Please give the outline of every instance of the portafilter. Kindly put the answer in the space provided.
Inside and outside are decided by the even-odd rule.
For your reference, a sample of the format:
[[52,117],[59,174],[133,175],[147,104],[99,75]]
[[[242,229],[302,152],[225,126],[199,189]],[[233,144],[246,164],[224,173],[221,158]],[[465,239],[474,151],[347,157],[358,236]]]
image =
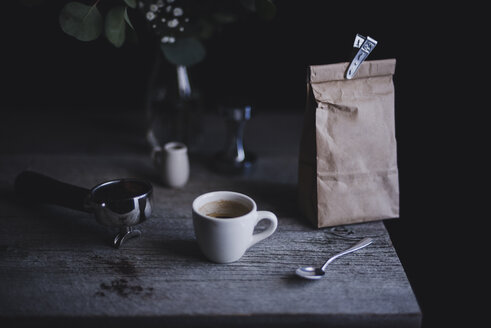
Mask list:
[[110,180],[99,184],[89,190],[81,187],[65,183],[39,173],[31,171],[24,171],[18,175],[15,181],[15,193],[24,200],[32,202],[53,204],[85,212],[94,213],[97,221],[105,226],[119,228],[119,232],[113,240],[113,245],[118,249],[126,239],[140,236],[142,232],[132,227],[148,219],[151,214],[153,203],[153,189],[151,184],[143,180],[132,178]]

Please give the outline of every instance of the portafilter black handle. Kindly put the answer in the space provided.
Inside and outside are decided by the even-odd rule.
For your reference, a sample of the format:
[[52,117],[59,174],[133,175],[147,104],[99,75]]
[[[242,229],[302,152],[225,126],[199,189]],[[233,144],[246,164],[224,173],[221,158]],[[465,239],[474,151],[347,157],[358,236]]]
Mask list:
[[81,211],[90,212],[90,209],[86,208],[84,205],[86,198],[90,193],[90,190],[80,187],[65,183],[39,173],[31,171],[24,171],[16,177],[14,186],[16,194],[24,201],[32,202],[53,204]]

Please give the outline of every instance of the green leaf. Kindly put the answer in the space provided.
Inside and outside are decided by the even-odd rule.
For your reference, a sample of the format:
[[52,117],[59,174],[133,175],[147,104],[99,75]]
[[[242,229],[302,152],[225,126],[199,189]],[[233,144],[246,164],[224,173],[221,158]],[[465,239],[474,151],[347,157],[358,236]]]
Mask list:
[[127,8],[125,8],[124,13],[124,18],[126,22],[131,28],[132,29],[134,30],[134,28],[128,16],[127,12]]
[[124,1],[128,6],[132,8],[136,8],[136,0],[124,0]]
[[271,0],[255,0],[255,5],[257,13],[262,19],[266,20],[270,20],[274,18],[276,14],[276,7],[272,2]]
[[105,34],[107,38],[113,45],[117,47],[121,47],[124,42],[125,38],[125,31],[126,25],[124,15],[125,11],[125,7],[121,6],[114,6],[108,13],[106,17],[105,24]]
[[92,41],[99,37],[102,31],[102,17],[96,6],[97,5],[90,6],[77,2],[70,2],[65,5],[60,13],[59,22],[62,29],[65,33],[81,41]]
[[200,41],[191,37],[186,38],[178,38],[175,43],[171,44],[161,44],[161,48],[163,52],[166,59],[170,62],[176,65],[190,66],[195,64],[203,60],[205,56],[206,52],[205,48]]

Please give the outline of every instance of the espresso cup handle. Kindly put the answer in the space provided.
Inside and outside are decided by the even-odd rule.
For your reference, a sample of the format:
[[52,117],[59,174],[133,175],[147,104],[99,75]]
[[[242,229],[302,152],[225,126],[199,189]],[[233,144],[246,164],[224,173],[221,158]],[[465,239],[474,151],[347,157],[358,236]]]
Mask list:
[[265,219],[266,220],[270,221],[270,225],[264,230],[256,234],[253,234],[251,242],[248,248],[252,246],[262,240],[268,237],[274,233],[277,227],[278,223],[277,218],[275,214],[269,211],[257,211],[257,214],[256,225],[261,221]]

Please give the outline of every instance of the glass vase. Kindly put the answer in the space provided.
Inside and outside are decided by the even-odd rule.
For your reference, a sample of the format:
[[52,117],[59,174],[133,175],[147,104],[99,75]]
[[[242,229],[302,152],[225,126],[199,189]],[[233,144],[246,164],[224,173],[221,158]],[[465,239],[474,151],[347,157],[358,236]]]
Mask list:
[[189,150],[193,150],[202,134],[202,104],[201,97],[198,91],[192,86],[188,67],[179,65],[174,65],[170,64],[163,59],[161,54],[157,55],[151,72],[149,78],[146,103],[147,119],[147,138],[152,148],[159,147],[168,142],[180,142],[186,145]]

